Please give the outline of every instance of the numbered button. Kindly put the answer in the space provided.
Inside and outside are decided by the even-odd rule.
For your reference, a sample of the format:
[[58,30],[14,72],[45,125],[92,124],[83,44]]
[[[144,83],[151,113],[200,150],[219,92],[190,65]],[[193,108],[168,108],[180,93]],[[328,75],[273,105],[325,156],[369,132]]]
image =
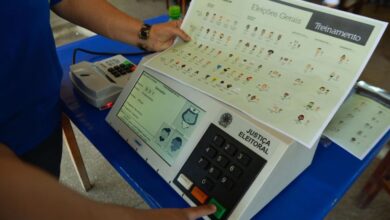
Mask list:
[[236,157],[237,161],[243,165],[248,166],[251,160],[251,158],[247,155],[241,152],[239,152]]
[[223,146],[223,148],[229,155],[234,156],[235,152],[236,154],[237,148],[235,146],[229,143],[225,143]]
[[228,158],[226,158],[226,157],[222,155],[218,155],[215,160],[216,160],[217,164],[218,164],[222,167],[225,168],[229,162]]
[[119,71],[121,75],[123,75],[127,74],[126,70],[124,69],[122,69]]
[[204,189],[208,190],[212,190],[214,186],[214,184],[209,178],[205,177],[201,179],[201,187],[202,185]]
[[198,166],[204,169],[206,169],[208,167],[209,163],[209,161],[203,157],[199,158],[197,162]]
[[229,173],[235,178],[239,178],[242,174],[243,173],[242,169],[233,164],[231,164],[228,168]]
[[205,151],[207,156],[211,157],[209,158],[214,158],[216,156],[217,152],[213,147],[209,146],[210,147],[206,147]]
[[219,136],[220,135],[215,135],[213,138],[212,143],[214,146],[219,147],[223,144],[224,140],[223,137]]
[[209,175],[215,179],[218,179],[220,177],[221,173],[221,171],[217,168],[213,166],[212,166],[208,169],[208,173],[211,174]]
[[233,188],[234,184],[232,180],[225,176],[223,176],[220,180],[220,182],[226,189],[231,190]]
[[120,72],[116,70],[115,69],[112,73],[112,76],[113,74],[116,78],[120,76],[121,76]]

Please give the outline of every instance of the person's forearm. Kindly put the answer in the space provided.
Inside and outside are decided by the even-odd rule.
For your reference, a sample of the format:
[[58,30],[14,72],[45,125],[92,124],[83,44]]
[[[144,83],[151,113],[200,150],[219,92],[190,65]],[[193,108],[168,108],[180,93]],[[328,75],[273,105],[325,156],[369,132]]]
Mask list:
[[140,210],[128,207],[106,204],[95,202],[84,197],[58,183],[57,180],[36,168],[24,163],[19,159],[4,145],[0,142],[0,219],[46,220],[50,220],[54,219],[59,220],[86,220],[90,219],[97,220],[105,220],[109,219],[122,220],[148,220],[152,219],[171,220],[195,220],[202,216],[209,215],[216,211],[216,207],[212,205],[181,209],[168,209]]
[[17,219],[36,220],[69,219],[75,220],[96,219],[131,219],[132,211],[118,206],[101,204],[88,199],[59,184],[55,179],[43,172],[31,166],[24,163],[20,160],[4,145],[0,144],[0,219]]
[[76,24],[84,27],[104,36],[127,43],[135,45],[141,44],[137,34],[141,28],[143,22],[135,18],[131,17],[114,7],[105,0],[62,0],[61,2],[54,6],[53,10],[60,16]]
[[138,34],[142,28],[143,22],[124,13],[114,7],[105,0],[62,0],[53,7],[53,10],[62,17],[74,23],[89,29],[99,34],[103,35],[112,39],[139,46],[149,51],[161,51],[170,47],[173,43],[175,38],[178,37],[186,42],[190,41],[191,39],[184,31],[180,29],[181,21],[174,21],[156,24],[149,30],[149,34],[144,35],[143,40],[139,39]]

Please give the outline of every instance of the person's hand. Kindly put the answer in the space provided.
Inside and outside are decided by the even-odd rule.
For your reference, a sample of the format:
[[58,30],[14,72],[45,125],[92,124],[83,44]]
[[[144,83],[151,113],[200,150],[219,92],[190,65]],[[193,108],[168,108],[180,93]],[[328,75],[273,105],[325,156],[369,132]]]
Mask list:
[[166,49],[172,45],[176,37],[178,37],[187,42],[191,40],[190,36],[185,33],[181,28],[180,30],[181,23],[180,19],[176,21],[173,21],[165,23],[153,25],[150,32],[149,39],[142,45],[146,50],[151,51],[161,51]]
[[216,211],[216,207],[213,205],[206,205],[202,206],[189,208],[177,209],[162,209],[142,210],[138,210],[137,216],[133,219],[149,219],[170,220],[195,220],[201,217],[206,216],[212,214]]

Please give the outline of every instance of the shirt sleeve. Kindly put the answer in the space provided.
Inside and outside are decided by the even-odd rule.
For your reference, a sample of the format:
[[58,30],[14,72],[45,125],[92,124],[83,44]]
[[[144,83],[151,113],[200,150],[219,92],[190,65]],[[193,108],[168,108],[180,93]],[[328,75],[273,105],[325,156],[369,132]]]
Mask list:
[[62,0],[49,0],[50,6],[51,7],[52,7],[56,4],[60,2]]

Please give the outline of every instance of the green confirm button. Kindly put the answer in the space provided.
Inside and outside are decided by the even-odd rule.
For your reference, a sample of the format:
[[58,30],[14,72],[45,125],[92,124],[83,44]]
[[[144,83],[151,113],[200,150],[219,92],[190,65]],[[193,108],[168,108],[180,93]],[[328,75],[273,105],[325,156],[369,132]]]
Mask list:
[[225,213],[226,212],[226,208],[221,205],[216,199],[212,198],[209,202],[209,204],[212,204],[216,206],[217,210],[214,214],[214,215],[217,219],[221,219]]

